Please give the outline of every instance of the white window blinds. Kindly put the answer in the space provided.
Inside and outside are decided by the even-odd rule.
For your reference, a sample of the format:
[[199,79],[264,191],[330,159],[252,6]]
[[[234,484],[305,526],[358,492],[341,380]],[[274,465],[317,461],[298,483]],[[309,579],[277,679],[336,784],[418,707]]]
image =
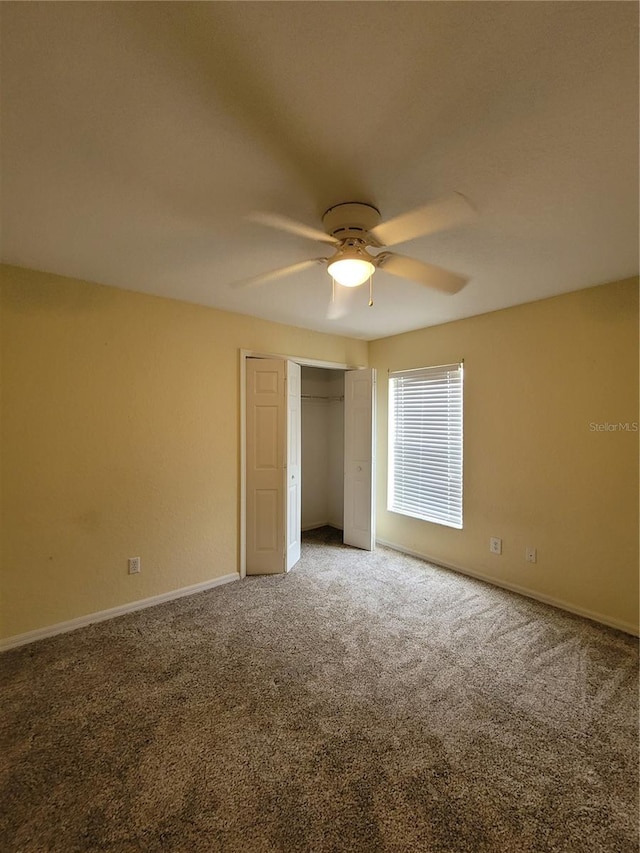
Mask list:
[[405,371],[391,372],[389,378],[389,447],[388,510],[452,527],[462,528],[463,412],[463,364],[456,364]]

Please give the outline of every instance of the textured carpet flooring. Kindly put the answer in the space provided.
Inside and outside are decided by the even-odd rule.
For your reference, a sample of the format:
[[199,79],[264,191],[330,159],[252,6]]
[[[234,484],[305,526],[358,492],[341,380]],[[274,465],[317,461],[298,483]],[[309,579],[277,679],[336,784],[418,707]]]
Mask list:
[[287,576],[250,579],[8,652],[0,658],[2,692],[0,849],[5,853],[101,851],[425,851],[456,853],[551,851],[630,853],[638,849],[637,643],[635,639],[382,548],[371,554],[343,547],[329,530],[306,537],[301,563]]

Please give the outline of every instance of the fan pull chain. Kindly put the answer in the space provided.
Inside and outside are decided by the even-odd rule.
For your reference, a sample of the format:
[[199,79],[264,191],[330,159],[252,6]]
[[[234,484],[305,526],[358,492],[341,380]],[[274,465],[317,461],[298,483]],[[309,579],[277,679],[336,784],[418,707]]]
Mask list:
[[372,277],[370,274],[369,279],[369,304],[368,302],[369,307],[373,307],[374,303],[373,296]]
[[335,303],[335,279],[332,275],[332,295],[331,299],[332,303]]

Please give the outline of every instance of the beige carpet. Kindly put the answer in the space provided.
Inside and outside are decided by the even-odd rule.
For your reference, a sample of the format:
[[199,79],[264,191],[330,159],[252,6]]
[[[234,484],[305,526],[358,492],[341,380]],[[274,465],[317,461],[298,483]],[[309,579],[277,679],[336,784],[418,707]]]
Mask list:
[[6,653],[0,658],[2,690],[0,849],[5,853],[104,851],[425,851],[456,853],[551,851],[630,853],[638,849],[637,643],[633,638],[382,548],[371,554],[342,547],[330,531],[323,530],[304,541],[302,562],[287,577],[253,578]]

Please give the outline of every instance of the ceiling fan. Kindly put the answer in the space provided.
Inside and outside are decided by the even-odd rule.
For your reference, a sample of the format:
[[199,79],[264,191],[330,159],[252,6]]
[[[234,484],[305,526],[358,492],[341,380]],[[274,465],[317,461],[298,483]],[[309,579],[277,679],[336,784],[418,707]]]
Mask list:
[[[331,207],[322,216],[323,231],[275,213],[255,212],[248,217],[251,221],[331,245],[335,251],[330,257],[316,257],[233,283],[236,288],[253,287],[303,270],[317,264],[326,264],[327,271],[335,283],[350,288],[369,282],[377,269],[446,293],[456,293],[468,282],[468,278],[413,258],[387,251],[372,254],[369,249],[381,249],[462,224],[475,216],[475,210],[465,196],[458,192],[382,223],[379,210],[370,204],[355,202],[340,203]],[[370,295],[369,305],[374,304]]]

